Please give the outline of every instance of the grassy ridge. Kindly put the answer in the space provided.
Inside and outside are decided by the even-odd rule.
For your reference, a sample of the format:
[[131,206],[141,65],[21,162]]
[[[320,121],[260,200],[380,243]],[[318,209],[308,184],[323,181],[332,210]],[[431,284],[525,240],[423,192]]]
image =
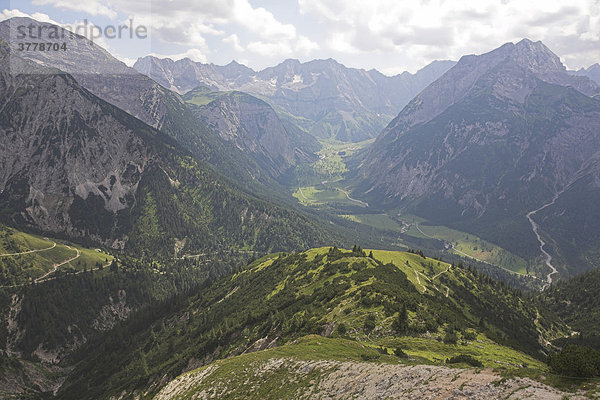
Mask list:
[[[114,260],[112,256],[97,249],[90,249],[77,245],[22,232],[15,229],[0,225],[0,286],[8,286],[28,283],[32,279],[37,279],[52,271],[57,264],[62,264],[58,269],[70,271],[80,271],[98,268],[107,264]],[[74,259],[67,263],[63,262]]]
[[[459,354],[468,354],[484,360],[484,367],[494,367],[510,365],[518,366],[527,365],[536,370],[543,371],[547,369],[544,364],[523,354],[494,344],[484,338],[478,337],[476,342],[485,344],[477,347],[465,345],[453,346],[424,339],[411,338],[382,341],[380,347],[343,338],[329,338],[313,335],[308,335],[283,346],[226,359],[184,374],[176,379],[165,393],[175,390],[175,397],[179,399],[192,399],[204,392],[218,392],[220,398],[239,399],[244,398],[294,398],[301,391],[314,386],[325,375],[336,369],[339,365],[322,363],[307,374],[298,373],[294,366],[295,361],[338,361],[363,362],[368,361],[376,363],[413,365],[425,363],[444,364],[446,359]],[[399,344],[411,358],[398,357],[386,352],[391,349],[382,346],[391,346],[394,350]],[[469,367],[460,363],[459,367]],[[492,358],[497,362],[487,361]],[[265,366],[271,364],[271,369]]]
[[[98,341],[91,342],[80,351],[85,355],[58,398],[102,399],[123,391],[149,398],[159,390],[166,377],[174,378],[191,365],[207,364],[212,361],[291,342],[307,335],[318,334],[353,341],[370,354],[372,350],[387,358],[398,347],[420,362],[439,363],[444,357],[468,354],[489,365],[517,368],[525,364],[539,368],[544,366],[533,359],[540,356],[540,336],[550,339],[565,334],[565,328],[533,303],[522,298],[519,293],[470,270],[412,253],[379,251],[345,250],[325,247],[294,254],[281,253],[261,258],[234,274],[204,287],[180,302],[169,302],[176,307],[163,314],[149,309],[145,314],[162,317],[145,320],[135,317]],[[332,357],[328,350],[323,352],[323,357]]]
[[[185,374],[178,378],[176,398],[183,400],[195,398],[203,392],[220,392],[218,397],[231,399],[254,398],[296,398],[299,389],[313,386],[325,371],[320,368],[315,368],[309,373],[305,375],[296,374],[294,369],[284,365],[280,365],[263,373],[258,368],[271,360],[287,360],[312,361],[316,360],[359,361],[366,359],[375,359],[379,361],[394,364],[399,362],[397,357],[383,355],[373,348],[358,343],[354,341],[342,339],[332,339],[310,335],[280,347],[242,355],[224,360],[220,360],[211,365]],[[184,385],[180,383],[195,381],[197,383]],[[200,382],[196,381],[201,376],[207,376]]]

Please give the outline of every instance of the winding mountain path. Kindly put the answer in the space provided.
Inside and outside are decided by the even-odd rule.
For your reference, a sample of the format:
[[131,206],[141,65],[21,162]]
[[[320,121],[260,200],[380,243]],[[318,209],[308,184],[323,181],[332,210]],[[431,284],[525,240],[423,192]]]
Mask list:
[[17,253],[4,254],[0,254],[0,257],[15,256],[21,255],[34,253],[46,251],[50,250],[56,247],[56,242],[53,242],[53,245],[47,248],[35,250],[31,250]]
[[451,267],[451,265],[448,265],[447,269],[435,275],[431,278],[433,280],[439,277],[443,274],[449,272],[449,271]]
[[303,199],[305,199],[306,201],[310,201],[309,200],[304,194],[302,191],[302,188],[299,188],[299,192]]
[[556,194],[553,198],[551,202],[545,204],[539,208],[535,210],[531,211],[526,214],[526,217],[530,223],[533,231],[539,243],[539,248],[541,252],[545,258],[545,264],[549,267],[551,271],[547,275],[547,281],[542,288],[543,291],[552,284],[553,280],[552,275],[559,273],[556,268],[552,264],[552,256],[544,249],[546,242],[542,238],[539,232],[539,225],[534,221],[532,217],[538,212],[554,204],[560,194]]
[[427,290],[426,286],[421,283],[421,279],[420,281],[418,270],[417,272],[414,268],[413,270],[415,274],[416,278],[416,279],[418,283],[423,289],[422,295],[423,294],[427,291]]
[[76,255],[75,256],[60,263],[54,264],[52,269],[45,274],[38,278],[34,280],[34,283],[39,283],[43,281],[50,275],[57,271],[59,267],[68,263],[75,260],[80,257],[80,251],[76,248],[71,247],[71,246],[66,245],[64,246],[68,248],[76,251]]
[[[59,267],[64,265],[70,262],[75,260],[81,256],[80,251],[76,248],[70,247],[72,246],[64,245],[72,250],[76,250],[76,255],[73,257],[60,263],[54,264],[52,269],[44,275],[34,279],[32,283],[23,283],[19,284],[11,285],[0,286],[0,288],[14,288],[27,286],[31,284],[38,284],[54,280],[58,278],[58,276],[49,276],[53,273],[57,271]],[[85,270],[74,272],[74,275],[77,275],[86,272],[96,271],[111,266],[112,260],[102,266]]]

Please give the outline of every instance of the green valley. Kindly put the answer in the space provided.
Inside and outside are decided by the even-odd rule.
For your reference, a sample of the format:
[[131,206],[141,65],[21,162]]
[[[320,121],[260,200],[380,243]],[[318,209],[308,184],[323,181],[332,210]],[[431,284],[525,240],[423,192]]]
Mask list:
[[523,275],[529,275],[528,264],[524,259],[499,246],[484,240],[475,235],[438,225],[434,225],[422,218],[412,215],[400,215],[394,216],[387,214],[342,214],[341,217],[360,224],[367,229],[394,231],[414,238],[427,239],[432,239],[443,243],[446,251],[464,258],[468,261],[472,260],[500,267],[507,271],[511,271]]
[[[300,165],[295,168],[294,175],[291,183],[297,184],[298,188],[294,195],[296,198],[299,190],[303,190],[307,187],[317,185],[325,185],[334,186],[342,180],[348,171],[347,162],[348,157],[369,146],[374,141],[371,139],[355,143],[340,142],[334,139],[326,139],[320,138],[319,143],[321,147],[317,152],[318,160],[306,165]],[[303,199],[299,198],[302,203]]]

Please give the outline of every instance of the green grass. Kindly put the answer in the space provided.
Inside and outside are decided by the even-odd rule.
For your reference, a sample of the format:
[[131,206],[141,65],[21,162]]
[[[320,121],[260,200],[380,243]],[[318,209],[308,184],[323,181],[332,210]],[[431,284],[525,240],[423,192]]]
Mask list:
[[[8,227],[0,226],[0,254],[22,253],[33,250],[43,250],[38,252],[6,256],[0,256],[0,286],[7,286],[27,283],[31,279],[39,278],[53,269],[55,264],[60,264],[76,256],[79,249],[80,254],[78,258],[59,267],[59,270],[81,271],[85,269],[90,269],[105,265],[113,260],[112,256],[96,249],[92,249],[55,239],[45,238],[35,235],[24,233]],[[52,247],[55,242],[56,246]]]
[[[416,238],[427,239],[435,238],[452,244],[459,251],[449,250],[461,256],[467,256],[523,274],[527,274],[527,262],[522,258],[494,244],[473,235],[443,226],[428,225],[425,219],[412,215],[399,215],[397,220],[386,214],[345,214],[340,216],[368,227],[401,232]],[[403,226],[402,221],[407,225]]]
[[[384,263],[392,263],[404,272],[409,280],[412,282],[416,289],[422,292],[429,290],[437,290],[437,286],[435,287],[435,282],[432,282],[432,279],[450,268],[449,264],[430,258],[424,258],[416,254],[406,252],[402,252],[381,250],[372,250],[374,257]],[[366,250],[367,252],[371,250]]]
[[425,363],[444,364],[446,359],[461,354],[470,355],[482,362],[485,367],[504,369],[520,369],[524,367],[546,372],[548,366],[528,355],[508,347],[499,345],[482,334],[477,334],[476,339],[472,341],[461,340],[456,344],[447,344],[437,338],[413,337],[408,336],[395,338],[391,337],[379,339],[374,342],[375,345],[392,349],[400,348],[411,357],[415,358]]
[[388,356],[376,357],[381,354],[371,346],[352,340],[341,338],[331,338],[315,335],[308,335],[283,346],[257,353],[251,353],[263,360],[275,357],[292,357],[298,360],[325,360],[348,361],[359,361],[363,360],[363,355],[371,356],[382,362],[397,364],[399,360],[395,357]]
[[337,141],[333,139],[318,139],[322,147],[317,153],[319,159],[306,167],[300,174],[301,178],[299,182],[305,186],[299,188],[304,192],[317,183],[326,184],[329,188],[329,194],[325,193],[318,199],[312,199],[305,192],[304,194],[309,200],[304,199],[297,189],[295,195],[303,205],[319,205],[330,202],[338,203],[338,201],[347,199],[342,192],[336,193],[335,185],[342,188],[343,184],[341,183],[347,170],[345,159],[366,146],[372,143],[373,139],[357,143],[350,143]]
[[316,206],[330,204],[336,204],[358,206],[363,207],[367,206],[362,202],[349,199],[344,191],[345,189],[338,187],[335,182],[327,182],[327,183],[314,186],[299,187],[292,195],[302,204]]
[[[296,384],[306,376],[296,376],[293,364],[277,364],[281,358],[313,360],[344,360],[444,364],[447,358],[464,354],[494,368],[545,368],[543,364],[524,354],[535,357],[541,349],[540,338],[546,342],[569,331],[561,322],[540,312],[534,303],[466,267],[449,268],[448,264],[412,253],[377,250],[351,250],[323,247],[300,253],[271,255],[256,261],[233,276],[224,277],[200,291],[180,308],[143,330],[131,327],[121,335],[131,334],[133,346],[117,347],[126,361],[115,371],[112,359],[101,350],[89,349],[94,354],[88,358],[77,379],[83,382],[101,372],[111,376],[109,388],[96,388],[97,393],[115,394],[135,388],[145,388],[149,379],[179,375],[192,359],[197,360],[207,354],[219,360],[209,367],[205,381],[193,385],[188,393],[185,385],[178,386],[185,392],[174,398],[188,398],[204,388],[217,390],[215,397],[264,398],[276,393],[278,398],[295,398]],[[266,344],[275,342],[282,347],[250,354],[258,341]],[[411,355],[407,362],[391,355],[397,347]],[[443,343],[450,330],[457,332],[457,344]],[[254,374],[265,368],[259,362],[278,366],[266,374]],[[312,336],[305,342],[304,336],[330,332],[331,338]],[[310,386],[323,375],[316,374],[307,377]],[[111,333],[110,343],[121,343],[122,339]],[[89,390],[75,382],[72,391]],[[155,329],[164,323],[165,329]]]
[[403,226],[399,223],[394,220],[386,214],[354,214],[350,215],[339,215],[342,217],[361,224],[380,229],[386,230],[397,231],[401,231]]
[[77,245],[71,245],[71,247],[77,248],[80,252],[80,257],[76,260],[73,261],[67,264],[79,270],[90,269],[105,265],[113,260],[113,257],[99,250],[101,249],[93,249],[85,248],[81,246]]
[[196,88],[189,92],[184,96],[184,100],[189,103],[199,106],[208,104],[219,97],[225,95],[232,93],[232,91],[222,92],[214,92],[207,88],[203,87],[201,88]]
[[352,143],[342,142],[332,139],[320,139],[319,141],[322,146],[321,150],[318,152],[319,158],[312,166],[315,172],[321,175],[341,178],[344,173],[348,171],[344,159],[372,143],[374,139],[367,140],[357,143]]
[[431,237],[452,243],[459,252],[453,251],[460,255],[466,254],[471,257],[487,262],[491,264],[498,265],[519,273],[527,274],[527,262],[522,258],[498,246],[484,240],[474,235],[462,232],[443,226],[435,226],[419,224],[419,227],[425,235],[420,232],[413,225],[407,233],[418,237]]
[[295,197],[303,204],[308,205],[315,205],[335,202],[336,203],[350,203],[342,192],[335,189],[325,188],[322,185],[320,189],[314,186],[300,187],[293,195]]
[[[496,344],[483,336],[478,336],[475,342],[464,345],[448,345],[432,339],[416,338],[385,338],[374,343],[363,343],[342,338],[330,338],[313,335],[309,335],[279,347],[220,360],[208,366],[183,374],[176,381],[177,398],[182,400],[196,398],[201,392],[217,394],[219,398],[294,398],[302,391],[315,386],[322,377],[339,368],[339,364],[321,364],[311,370],[302,372],[296,367],[295,361],[334,361],[369,362],[391,364],[425,364],[445,365],[446,359],[458,354],[469,354],[481,361],[485,367],[491,367],[514,371],[519,369],[525,364],[530,371],[542,372],[547,369],[544,364],[526,355]],[[410,357],[410,359],[399,358],[390,354],[400,346]],[[384,355],[375,347],[384,347],[389,353]],[[467,367],[459,364],[452,366]]]

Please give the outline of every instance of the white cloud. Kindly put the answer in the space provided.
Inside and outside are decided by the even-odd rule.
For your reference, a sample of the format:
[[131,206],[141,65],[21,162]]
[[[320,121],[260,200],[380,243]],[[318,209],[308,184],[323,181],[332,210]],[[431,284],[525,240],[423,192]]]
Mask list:
[[229,44],[236,52],[243,52],[244,50],[240,43],[239,37],[235,34],[231,34],[223,39],[222,41],[225,43]]
[[113,19],[118,15],[115,11],[101,2],[97,1],[93,1],[53,0],[33,0],[33,5],[51,5],[58,8],[80,12],[84,12],[91,15],[103,15]]
[[307,36],[300,35],[294,47],[296,52],[304,56],[308,56],[309,55],[320,48],[319,44],[311,40]]
[[261,38],[271,40],[291,40],[296,38],[296,28],[290,24],[283,24],[276,19],[271,12],[261,7],[254,9],[248,0],[234,0],[232,12],[234,20],[241,25],[260,36]]
[[413,69],[431,60],[432,53],[441,58],[457,59],[464,54],[486,52],[508,41],[516,41],[526,37],[536,40],[541,40],[573,66],[581,66],[600,60],[600,6],[598,2],[587,0],[573,0],[567,4],[560,0],[505,1],[483,0],[476,2],[469,0],[431,0],[422,2],[391,0],[333,0],[326,2],[318,0],[299,0],[300,13],[317,19],[326,29],[326,44],[330,51],[351,54],[369,54],[378,53],[401,54],[411,62]]
[[[223,37],[219,41],[229,46],[237,53],[247,52],[250,58],[276,54],[292,55],[295,48],[300,54],[307,54],[318,47],[306,37],[299,38],[295,25],[288,23],[284,23],[277,19],[272,12],[263,7],[254,6],[249,0],[132,0],[87,0],[78,3],[72,0],[31,0],[39,4],[49,4],[60,9],[86,12],[93,15],[105,15],[113,18],[125,15],[135,20],[136,24],[151,27],[151,36],[161,41],[198,49],[204,54],[210,53],[207,44],[209,37]],[[239,40],[242,36],[248,44],[244,50]]]
[[293,54],[291,45],[287,42],[274,42],[256,41],[248,43],[247,48],[250,52],[263,56],[271,56],[276,55],[280,57],[288,57]]
[[[600,61],[600,3],[596,0],[531,0],[526,2],[513,0],[419,0],[297,0],[290,10],[297,8],[301,16],[286,12],[285,19],[262,0],[96,0],[26,0],[36,4],[52,5],[60,10],[79,11],[118,20],[133,18],[136,24],[148,27],[154,40],[184,48],[196,49],[200,58],[210,54],[218,62],[233,56],[246,58],[252,66],[265,66],[289,57],[308,59],[333,57],[348,65],[397,71],[398,67],[414,71],[435,59],[457,59],[466,54],[486,52],[508,41],[518,41],[524,37],[542,41],[565,60],[569,67],[576,68]],[[50,19],[46,14],[33,17],[40,20]],[[0,17],[7,18],[6,12]]]
[[32,18],[38,21],[42,22],[51,23],[57,25],[61,24],[51,19],[47,14],[39,13],[28,14],[23,12],[18,9],[4,9],[0,15],[0,21],[1,21],[15,17],[25,17]]

